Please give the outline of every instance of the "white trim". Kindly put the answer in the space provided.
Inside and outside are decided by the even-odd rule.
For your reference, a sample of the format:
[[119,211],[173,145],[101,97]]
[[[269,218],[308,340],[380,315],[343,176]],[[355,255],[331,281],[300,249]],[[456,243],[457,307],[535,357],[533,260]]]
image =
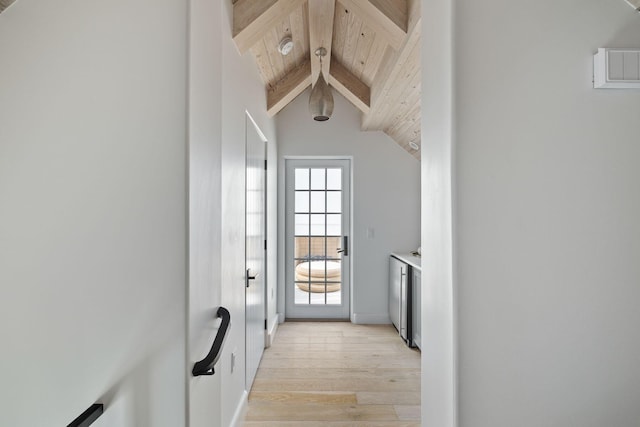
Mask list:
[[230,424],[230,427],[241,427],[243,424],[248,402],[248,392],[245,390],[237,406]]
[[265,333],[265,348],[270,348],[273,343],[275,336],[279,323],[279,314],[276,314],[268,323],[267,331]]
[[455,57],[456,3],[449,0],[422,0],[422,28],[423,42],[421,48],[422,58],[430,58],[423,63],[422,78],[421,182],[421,239],[422,257],[430,261],[422,267],[421,320],[421,334],[430,350],[421,353],[422,423],[442,427],[458,427],[458,383],[457,278],[456,216],[457,210],[456,199],[456,103],[455,84],[456,70]]
[[280,323],[284,323],[285,321],[285,313],[277,313],[278,321]]
[[348,160],[353,161],[355,156],[349,155],[327,156],[298,156],[286,155],[282,157],[285,160]]
[[351,321],[355,324],[391,324],[389,314],[385,312],[386,313],[353,313],[351,317]]
[[257,124],[248,110],[245,110],[245,113],[255,128],[256,131],[259,137],[263,142],[267,143],[269,141],[268,140]]
[[293,270],[293,259],[287,255],[293,253],[294,242],[292,238],[294,230],[293,206],[295,190],[292,185],[296,168],[321,167],[340,167],[344,172],[342,194],[342,236],[348,236],[351,241],[348,247],[353,248],[353,195],[352,191],[353,183],[352,160],[351,156],[285,156],[284,167],[285,172],[284,181],[284,194],[285,206],[284,217],[285,221],[284,236],[285,269],[283,278],[286,285],[282,289],[285,299],[285,314],[287,318],[298,319],[348,319],[352,309],[353,275],[352,265],[353,259],[353,251],[346,257],[342,257],[342,269],[341,304],[331,305],[296,305],[293,295],[287,293],[287,287],[294,283]]
[[419,349],[422,350],[422,346],[420,337],[416,336],[414,336],[412,340],[414,345]]

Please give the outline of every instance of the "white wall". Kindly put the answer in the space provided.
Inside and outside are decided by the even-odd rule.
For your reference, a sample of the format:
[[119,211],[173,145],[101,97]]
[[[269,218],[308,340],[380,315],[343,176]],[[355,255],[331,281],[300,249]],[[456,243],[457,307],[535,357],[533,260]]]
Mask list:
[[[353,158],[352,164],[353,186],[352,190],[353,208],[351,258],[354,281],[352,285],[352,320],[359,323],[388,323],[388,257],[391,252],[415,250],[419,244],[420,187],[419,162],[381,132],[360,132],[360,112],[334,90],[335,109],[331,120],[322,123],[313,121],[308,112],[308,89],[277,115],[278,143],[280,159],[279,206],[279,229],[284,231],[284,156],[349,156]],[[285,239],[282,231],[279,237],[279,312],[284,314],[284,255]],[[367,228],[374,228],[374,239],[367,238]]]
[[190,427],[222,427],[222,380],[219,366],[214,367],[215,375],[194,377],[191,373],[194,363],[204,358],[210,350],[215,336],[218,331],[217,309],[221,304],[221,211],[220,206],[221,192],[222,66],[222,45],[221,28],[223,7],[221,3],[207,0],[190,0],[189,95],[189,295],[187,312],[189,337],[187,374],[188,382],[188,418]]
[[640,393],[640,343],[638,339],[640,267],[637,261],[640,246],[639,137],[640,96],[636,90],[592,90],[592,55],[598,47],[640,47],[640,17],[622,1],[545,0],[525,4],[494,0],[480,2],[457,0],[454,8],[455,58],[455,217],[459,363],[459,426],[605,426],[625,427],[637,424],[640,414],[637,397]]
[[109,405],[99,425],[125,427],[185,426],[186,146],[186,41],[187,3],[166,1],[54,2],[26,0],[17,2],[0,15],[0,236],[0,332],[2,352],[0,368],[0,426],[59,426],[68,424],[96,400]]
[[422,189],[421,193],[422,207],[421,229],[422,233],[422,277],[421,326],[423,347],[422,356],[422,376],[421,389],[423,426],[456,427],[456,384],[455,311],[453,233],[453,180],[454,168],[452,164],[454,128],[453,103],[453,59],[452,2],[448,0],[424,0],[422,6],[423,21],[421,53],[422,67],[422,138],[421,149]]
[[[220,369],[222,373],[222,426],[228,426],[237,417],[242,401],[245,397],[244,371],[245,363],[245,288],[244,284],[245,266],[245,119],[247,111],[251,115],[268,140],[268,150],[272,158],[276,153],[276,137],[274,120],[266,115],[266,93],[254,61],[250,52],[240,57],[231,38],[231,1],[225,1],[221,33],[222,41],[222,152],[222,198],[221,202],[222,216],[221,268],[222,276],[222,305],[229,309],[232,317],[232,325],[220,361]],[[236,352],[236,370],[231,374],[231,352]],[[267,185],[273,197],[273,177]],[[268,231],[267,238],[276,231],[272,229]],[[275,286],[272,282],[267,286]]]

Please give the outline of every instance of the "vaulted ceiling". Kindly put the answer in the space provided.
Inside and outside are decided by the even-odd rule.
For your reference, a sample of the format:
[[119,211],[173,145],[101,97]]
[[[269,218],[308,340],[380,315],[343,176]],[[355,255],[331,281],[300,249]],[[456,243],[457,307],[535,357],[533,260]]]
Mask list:
[[[363,131],[381,130],[416,158],[420,159],[419,152],[410,145],[420,145],[420,99],[421,95],[420,46],[421,23],[420,0],[234,0],[233,39],[240,53],[251,52],[265,84],[267,93],[267,110],[270,115],[275,115],[316,80],[320,71],[320,62],[313,52],[322,46],[329,52],[322,60],[322,71],[331,86],[362,112],[361,127]],[[281,40],[288,36],[293,40],[293,48],[289,54],[283,56],[278,49]]]
[[14,2],[16,0],[0,0],[0,12],[1,12]]

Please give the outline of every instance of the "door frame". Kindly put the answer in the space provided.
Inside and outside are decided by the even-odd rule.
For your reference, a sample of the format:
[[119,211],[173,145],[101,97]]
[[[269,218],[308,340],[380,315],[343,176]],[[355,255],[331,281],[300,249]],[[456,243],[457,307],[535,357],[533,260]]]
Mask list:
[[[282,231],[284,252],[282,284],[278,292],[282,292],[283,300],[283,319],[295,319],[299,320],[306,319],[350,320],[353,312],[353,269],[352,254],[354,246],[354,242],[353,237],[354,233],[353,222],[354,213],[353,209],[354,185],[353,179],[354,175],[354,161],[353,156],[283,156],[284,161],[282,167],[282,180],[283,214]],[[289,195],[287,178],[288,174],[288,165],[290,161],[299,161],[330,162],[335,160],[342,161],[347,161],[349,165],[349,169],[346,179],[349,186],[349,193],[347,201],[349,210],[348,214],[349,256],[343,258],[343,263],[348,263],[348,276],[349,283],[347,290],[348,303],[340,317],[315,316],[311,315],[302,318],[291,316],[287,311],[288,304],[287,302],[289,273],[287,272],[288,260],[292,247],[288,240],[290,223],[287,210],[289,201]]]
[[247,194],[248,185],[247,176],[248,133],[250,129],[254,130],[259,138],[262,142],[262,158],[264,161],[264,167],[261,166],[263,199],[262,202],[262,236],[265,243],[262,250],[262,271],[258,271],[261,278],[258,280],[262,283],[263,289],[262,295],[263,301],[263,309],[261,321],[262,328],[263,344],[260,359],[266,346],[266,329],[268,308],[267,287],[267,249],[266,245],[267,233],[267,175],[266,164],[268,153],[268,140],[249,112],[245,110],[245,200],[244,204],[245,208],[245,279],[245,327],[244,331],[245,349],[245,366],[244,370],[245,376],[244,382],[246,391],[250,391],[254,378],[249,383],[249,352],[247,326],[248,326],[248,314],[247,285],[249,282],[247,261],[248,249],[246,244],[247,232],[247,217],[248,213]]

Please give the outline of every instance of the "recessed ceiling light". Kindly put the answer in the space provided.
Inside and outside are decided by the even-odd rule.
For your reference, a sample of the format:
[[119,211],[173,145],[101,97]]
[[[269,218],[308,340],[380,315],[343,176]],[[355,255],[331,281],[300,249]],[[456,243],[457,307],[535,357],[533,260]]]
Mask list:
[[419,150],[420,148],[420,146],[416,143],[414,141],[410,141],[409,144],[410,147],[415,150]]
[[278,47],[278,51],[283,55],[286,55],[290,53],[294,46],[292,39],[290,36],[285,36],[280,42]]

